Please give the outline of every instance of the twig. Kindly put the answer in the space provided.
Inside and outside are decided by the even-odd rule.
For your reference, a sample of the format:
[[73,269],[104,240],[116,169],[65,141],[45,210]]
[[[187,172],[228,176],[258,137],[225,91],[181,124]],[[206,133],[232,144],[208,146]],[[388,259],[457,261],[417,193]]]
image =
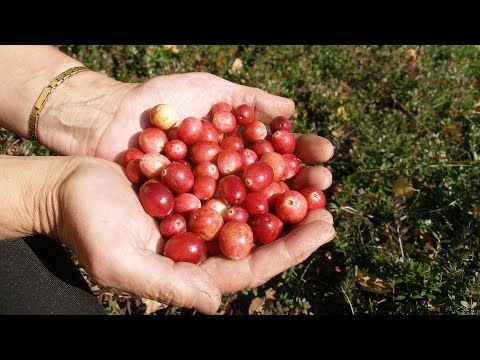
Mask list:
[[351,309],[352,315],[355,315],[355,313],[351,302],[348,296],[342,286],[341,285],[341,289],[347,300]]

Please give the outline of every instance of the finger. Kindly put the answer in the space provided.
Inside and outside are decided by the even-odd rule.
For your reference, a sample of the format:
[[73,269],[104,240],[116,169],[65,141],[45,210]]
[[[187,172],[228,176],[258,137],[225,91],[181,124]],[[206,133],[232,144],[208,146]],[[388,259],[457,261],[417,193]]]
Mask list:
[[299,172],[291,179],[289,181],[290,188],[294,190],[302,190],[303,188],[311,186],[324,190],[331,186],[332,182],[332,175],[330,171],[326,167],[320,166],[307,166],[301,168]]
[[[159,255],[149,250],[137,249],[127,254],[123,251],[120,263],[116,260],[114,267],[116,276],[112,278],[111,274],[106,274],[106,268],[113,268],[102,263],[94,276],[100,283],[134,293],[142,297],[185,308],[194,308],[205,314],[215,314],[220,304],[221,294],[213,279],[203,269],[196,265],[188,263],[175,263],[170,259]],[[99,274],[98,270],[105,272]]]
[[233,97],[232,102],[233,108],[245,103],[250,105],[253,107],[255,114],[255,119],[268,125],[276,116],[284,116],[289,118],[293,115],[295,108],[295,104],[291,99],[271,94],[262,90],[245,86],[241,86],[241,90],[237,92],[237,95]]
[[334,154],[334,147],[332,143],[327,139],[317,135],[311,134],[294,134],[296,138],[296,145],[294,153],[303,162],[309,164],[315,164],[325,162],[332,158]]
[[334,222],[332,214],[327,210],[325,209],[316,209],[314,210],[308,211],[307,215],[306,216],[300,223],[296,224],[295,225],[295,226],[291,228],[294,229],[309,223],[316,221],[324,221],[328,223],[333,226]]
[[267,245],[255,248],[248,256],[238,261],[234,261],[221,257],[213,257],[209,258],[200,265],[205,269],[215,281],[219,287],[222,293],[229,293],[258,286],[264,283],[274,276],[295,265],[303,261],[322,245],[333,239],[335,232],[334,228],[328,223],[324,221],[315,221],[297,228],[285,236]]

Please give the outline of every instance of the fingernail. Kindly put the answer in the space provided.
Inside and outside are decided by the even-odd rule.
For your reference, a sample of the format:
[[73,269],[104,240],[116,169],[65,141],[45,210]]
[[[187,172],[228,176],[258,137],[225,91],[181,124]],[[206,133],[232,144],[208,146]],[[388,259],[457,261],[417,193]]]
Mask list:
[[199,294],[196,298],[194,302],[194,308],[195,308],[200,312],[204,314],[212,315],[216,314],[217,311],[219,306],[219,302],[215,301],[210,295],[209,293],[201,291]]

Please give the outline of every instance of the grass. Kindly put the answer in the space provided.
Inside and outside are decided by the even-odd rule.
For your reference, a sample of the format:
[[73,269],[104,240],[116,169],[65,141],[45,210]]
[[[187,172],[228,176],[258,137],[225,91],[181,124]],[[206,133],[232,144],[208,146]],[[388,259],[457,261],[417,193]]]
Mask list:
[[[207,71],[233,81],[292,98],[298,107],[293,118],[297,131],[317,133],[328,138],[337,147],[335,156],[327,165],[334,175],[334,185],[327,191],[329,208],[336,220],[337,238],[303,263],[272,279],[262,287],[225,297],[220,312],[228,314],[264,313],[271,314],[480,314],[480,47],[476,46],[165,46],[62,46],[62,50],[76,57],[87,66],[124,81],[141,81],[156,75],[193,71]],[[111,313],[144,313],[146,306],[139,299],[113,290],[95,287]],[[47,150],[0,129],[0,153],[47,155]],[[160,309],[157,313],[192,313],[170,307]],[[242,70],[231,69],[236,58],[243,62]]]

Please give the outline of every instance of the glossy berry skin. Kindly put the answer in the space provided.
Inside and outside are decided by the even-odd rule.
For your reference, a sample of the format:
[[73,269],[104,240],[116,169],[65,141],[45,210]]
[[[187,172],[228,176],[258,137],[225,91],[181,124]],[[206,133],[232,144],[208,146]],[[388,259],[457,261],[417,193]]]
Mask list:
[[198,141],[202,131],[202,123],[200,119],[193,117],[189,117],[184,119],[178,127],[178,138],[188,145],[191,145]]
[[305,198],[300,192],[293,190],[288,190],[281,194],[278,198],[275,205],[275,211],[280,220],[287,223],[297,223],[303,220],[307,214],[308,206],[307,202]]
[[222,140],[221,146],[222,150],[227,150],[234,151],[238,152],[243,150],[244,148],[244,142],[240,137],[234,136],[230,136],[232,137],[227,137]]
[[190,191],[194,183],[194,177],[192,171],[183,165],[177,162],[173,162],[165,167],[162,172],[161,177],[162,182],[174,193],[184,193]]
[[173,161],[177,161],[181,160],[185,158],[187,154],[187,146],[183,141],[179,140],[170,140],[165,146],[165,154],[168,158],[169,160]]
[[326,204],[326,198],[322,190],[318,189],[314,187],[307,187],[303,189],[300,192],[305,198],[307,202],[308,206],[308,210],[321,209],[325,208]]
[[233,206],[228,209],[223,218],[224,218],[225,223],[232,221],[241,221],[248,222],[250,216],[248,212],[243,207],[239,206]]
[[242,178],[247,188],[251,191],[257,192],[262,190],[266,188],[273,180],[274,174],[272,167],[268,164],[264,162],[256,162],[248,167],[245,171]]
[[131,182],[135,184],[139,184],[144,182],[148,179],[147,178],[143,173],[140,168],[140,161],[142,160],[136,159],[135,160],[131,160],[128,164],[126,168],[126,174],[128,178]]
[[198,197],[202,201],[210,199],[215,194],[216,190],[216,186],[217,182],[213,177],[207,176],[201,176],[196,178],[195,178],[192,190],[193,194]]
[[219,213],[222,217],[224,217],[229,207],[222,199],[218,198],[212,198],[208,200],[203,204],[203,207],[208,207],[214,210]]
[[296,155],[292,154],[284,154],[282,155],[287,165],[287,174],[286,179],[290,179],[291,178],[299,172],[301,164],[301,160],[296,157]]
[[272,242],[277,239],[283,230],[283,223],[278,217],[273,214],[269,213],[263,213],[265,214],[258,215],[252,220],[251,227],[253,233],[254,239],[257,243],[263,244],[267,244]]
[[254,111],[252,107],[246,104],[242,104],[235,109],[234,114],[238,123],[241,125],[246,125],[250,123],[254,120]]
[[160,233],[162,237],[169,238],[177,234],[187,232],[187,226],[185,218],[179,214],[170,214],[163,218],[160,222],[159,227]]
[[257,154],[258,157],[260,157],[266,153],[270,152],[274,152],[274,150],[273,145],[267,140],[263,139],[257,141],[253,143],[252,147],[253,151]]
[[245,126],[243,134],[244,138],[248,141],[253,143],[253,142],[264,139],[267,135],[267,131],[266,127],[262,122],[253,120],[252,122]]
[[198,137],[197,142],[201,142],[210,141],[217,143],[219,142],[219,134],[218,132],[212,123],[206,120],[202,119],[201,121],[202,125],[202,130],[200,136]]
[[275,182],[277,182],[285,180],[288,172],[288,166],[285,160],[282,155],[276,152],[271,152],[263,154],[260,160],[270,165],[274,173],[273,180]]
[[198,236],[190,232],[181,233],[174,236],[168,240],[165,246],[164,255],[165,256],[171,259],[175,262],[187,262],[195,264],[200,264],[206,257],[207,247],[205,241]]
[[224,102],[221,102],[217,103],[212,106],[211,113],[212,117],[214,117],[217,113],[222,112],[232,112],[232,108],[229,103]]
[[201,201],[194,194],[188,193],[182,193],[175,196],[174,201],[174,207],[173,211],[183,216],[187,219],[192,212],[201,207]]
[[269,208],[267,198],[263,194],[256,192],[249,192],[246,196],[244,201],[242,205],[248,213],[252,216],[259,215],[268,212]]
[[202,162],[210,162],[214,163],[217,161],[218,155],[222,150],[220,146],[217,143],[210,141],[206,142],[202,142],[196,143],[190,147],[189,151],[189,155],[190,159],[193,164],[198,164]]
[[212,209],[207,207],[202,207],[191,213],[188,222],[188,229],[192,232],[199,236],[206,241],[211,241],[216,239],[224,223],[222,216],[219,213]]
[[243,171],[249,166],[254,163],[258,160],[258,156],[257,155],[253,150],[249,149],[245,149],[241,151],[240,150],[240,154],[242,159],[242,166],[240,170]]
[[166,216],[172,212],[174,205],[174,197],[171,191],[164,185],[159,182],[155,181],[148,181],[140,187],[139,194],[139,199],[146,213],[154,217],[162,218]]
[[126,168],[128,164],[128,163],[133,160],[138,159],[138,160],[142,159],[145,154],[143,151],[137,148],[131,148],[126,151],[125,152],[123,158],[123,163]]
[[253,246],[253,234],[249,225],[242,221],[231,221],[223,226],[220,232],[219,239],[218,241],[221,252],[228,258],[235,260],[239,260],[247,256],[250,252]]
[[242,166],[242,157],[238,152],[230,150],[223,150],[219,155],[217,161],[217,165],[219,172],[223,175],[233,175],[239,172]]
[[197,164],[193,170],[194,177],[196,178],[202,176],[209,176],[215,179],[216,180],[218,180],[219,176],[219,172],[217,166],[214,164],[210,162],[203,162],[198,164]]
[[191,170],[192,170],[192,166],[188,160],[182,159],[183,160],[178,160],[177,162],[182,165],[186,167]]
[[221,179],[218,185],[218,191],[220,196],[224,202],[231,206],[238,205],[242,204],[246,196],[247,190],[242,180],[237,176],[233,175],[229,175]]
[[151,127],[144,130],[140,133],[139,138],[139,144],[141,149],[146,153],[157,153],[159,154],[163,152],[165,146],[168,141],[167,136],[164,131],[158,128]]
[[272,133],[274,133],[279,130],[284,130],[290,132],[292,131],[292,123],[286,117],[282,116],[277,116],[279,117],[274,118],[270,124],[270,129]]
[[169,159],[165,156],[161,154],[155,153],[147,153],[140,161],[140,168],[144,175],[151,179],[154,178],[160,178],[162,172],[165,166],[171,163]]
[[178,127],[174,127],[170,129],[165,131],[166,134],[168,139],[171,141],[172,140],[179,140],[178,135]]
[[151,109],[150,114],[150,121],[152,125],[163,130],[167,130],[175,126],[176,122],[177,122],[178,116],[174,109],[168,105],[164,104],[158,104]]
[[234,130],[235,129],[237,125],[235,116],[230,112],[218,112],[213,118],[212,123],[217,130],[219,132],[223,133],[227,133]]
[[273,209],[275,206],[276,201],[280,194],[281,194],[285,191],[282,187],[278,182],[272,182],[269,186],[262,190],[260,193],[266,198],[269,205],[269,208]]
[[271,142],[275,151],[281,154],[293,153],[295,149],[296,143],[294,136],[289,132],[285,130],[280,130],[272,134]]

